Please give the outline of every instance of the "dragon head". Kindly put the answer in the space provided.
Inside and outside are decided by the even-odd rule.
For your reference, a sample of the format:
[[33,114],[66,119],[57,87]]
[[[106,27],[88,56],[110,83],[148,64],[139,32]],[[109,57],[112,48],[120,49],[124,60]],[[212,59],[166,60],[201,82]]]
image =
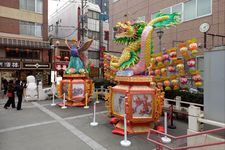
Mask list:
[[133,22],[128,21],[124,22],[118,22],[114,28],[114,30],[115,36],[114,41],[118,43],[128,43],[128,44],[135,41],[140,38],[141,38],[141,34],[143,30],[146,25],[146,23],[144,22],[139,22],[137,23]]

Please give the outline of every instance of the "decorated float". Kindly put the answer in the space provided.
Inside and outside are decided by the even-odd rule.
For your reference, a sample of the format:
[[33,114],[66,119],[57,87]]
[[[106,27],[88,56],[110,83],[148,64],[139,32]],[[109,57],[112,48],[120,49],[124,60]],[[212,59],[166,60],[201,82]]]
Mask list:
[[75,39],[72,39],[72,42],[70,46],[66,39],[65,42],[68,47],[71,51],[71,54],[69,64],[64,73],[63,78],[59,85],[58,90],[59,96],[62,97],[65,93],[66,105],[69,106],[84,106],[86,102],[85,100],[89,101],[89,98],[92,94],[93,88],[94,86],[91,79],[88,76],[88,75],[90,71],[90,61],[88,62],[87,58],[84,53],[91,45],[93,41],[92,39],[89,40],[82,45],[80,45],[80,42]]
[[[152,35],[155,29],[167,28],[171,26],[179,23],[180,15],[176,13],[170,14],[160,14],[148,23],[144,22],[133,22],[129,21],[125,22],[118,22],[114,29],[115,35],[114,41],[121,44],[128,44],[123,50],[121,56],[117,57],[107,53],[104,56],[104,74],[105,78],[113,82],[117,82],[117,86],[110,87],[108,95],[106,97],[109,114],[115,117],[111,119],[111,123],[116,127],[112,132],[118,134],[123,134],[124,123],[124,114],[126,114],[127,124],[127,131],[129,134],[144,133],[149,131],[149,129],[154,127],[156,121],[160,118],[162,111],[164,97],[163,86],[167,87],[164,89],[170,89],[171,84],[176,89],[180,88],[179,83],[185,83],[182,79],[185,75],[184,67],[182,66],[180,61],[177,60],[176,53],[176,49],[172,49],[165,52],[165,54],[157,53],[159,54],[154,53],[153,46]],[[172,69],[179,70],[179,76],[166,73]],[[196,48],[196,43],[193,48],[187,46],[185,51],[180,49],[184,53],[189,50],[196,54],[192,49]],[[190,57],[185,56],[186,59],[191,61],[191,54]],[[199,75],[194,68],[192,74],[197,74]]]

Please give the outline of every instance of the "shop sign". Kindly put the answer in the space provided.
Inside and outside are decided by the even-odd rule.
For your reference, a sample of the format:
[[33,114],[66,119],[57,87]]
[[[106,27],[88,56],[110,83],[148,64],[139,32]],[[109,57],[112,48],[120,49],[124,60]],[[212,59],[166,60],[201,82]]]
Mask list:
[[0,69],[20,69],[20,62],[18,61],[0,61]]
[[36,62],[38,63],[24,63],[23,66],[24,69],[50,69],[50,64],[48,63],[40,63]]

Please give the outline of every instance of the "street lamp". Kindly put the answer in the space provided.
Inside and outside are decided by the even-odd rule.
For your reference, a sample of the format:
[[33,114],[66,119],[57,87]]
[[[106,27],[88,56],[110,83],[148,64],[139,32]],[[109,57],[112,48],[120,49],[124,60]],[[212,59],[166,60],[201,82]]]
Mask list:
[[161,46],[161,39],[164,33],[164,31],[163,31],[160,29],[156,32],[159,39],[159,51],[161,52],[162,51]]

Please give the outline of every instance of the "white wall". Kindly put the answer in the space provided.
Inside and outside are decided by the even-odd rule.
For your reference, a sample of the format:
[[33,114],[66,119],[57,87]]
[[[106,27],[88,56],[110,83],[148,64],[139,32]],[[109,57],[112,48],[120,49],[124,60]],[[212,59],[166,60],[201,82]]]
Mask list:
[[205,118],[211,120],[213,120],[219,122],[225,123],[225,115],[224,117],[225,111],[225,46],[221,46],[213,49],[207,52],[204,52],[204,65],[205,63],[204,72],[204,110]]

